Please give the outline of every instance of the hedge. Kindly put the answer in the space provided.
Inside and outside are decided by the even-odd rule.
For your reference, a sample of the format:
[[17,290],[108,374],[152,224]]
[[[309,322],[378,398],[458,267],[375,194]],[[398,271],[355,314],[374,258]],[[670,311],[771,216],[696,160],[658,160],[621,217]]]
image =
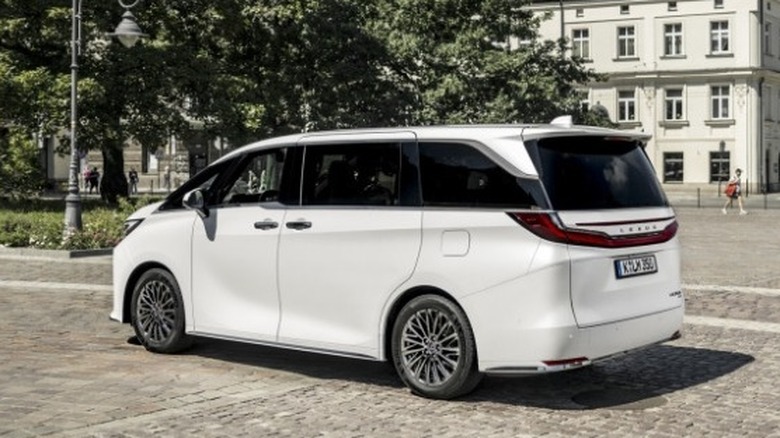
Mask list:
[[65,205],[63,200],[46,200],[37,198],[21,200],[0,199],[0,245],[8,247],[26,247],[44,249],[97,249],[114,247],[122,238],[124,221],[134,210],[157,200],[149,197],[142,197],[129,200],[121,199],[118,206],[112,207],[95,200],[82,200],[82,230],[65,239],[63,234]]

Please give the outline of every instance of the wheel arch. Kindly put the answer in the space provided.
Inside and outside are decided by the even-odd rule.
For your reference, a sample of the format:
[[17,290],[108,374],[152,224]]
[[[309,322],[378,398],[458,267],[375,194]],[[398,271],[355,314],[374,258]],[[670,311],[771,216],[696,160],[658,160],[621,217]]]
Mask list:
[[157,268],[162,269],[170,273],[175,278],[171,269],[159,262],[145,262],[136,267],[132,272],[128,278],[124,288],[123,307],[123,311],[122,318],[123,322],[131,322],[131,307],[133,291],[137,282],[142,275],[149,270]]
[[392,360],[390,352],[391,352],[392,334],[393,326],[402,308],[413,299],[426,294],[439,296],[450,301],[460,309],[466,317],[468,323],[471,325],[465,310],[457,300],[450,294],[444,290],[434,286],[425,285],[414,287],[405,291],[398,296],[390,307],[384,322],[382,343],[381,348],[381,357],[388,361]]

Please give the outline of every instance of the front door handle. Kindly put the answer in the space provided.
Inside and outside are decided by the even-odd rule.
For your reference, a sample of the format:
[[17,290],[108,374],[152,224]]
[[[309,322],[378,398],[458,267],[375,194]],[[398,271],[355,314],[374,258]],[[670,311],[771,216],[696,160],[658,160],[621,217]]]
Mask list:
[[277,222],[269,220],[265,220],[265,221],[254,222],[254,227],[255,229],[266,230],[273,229],[277,228],[279,224]]
[[312,227],[312,223],[307,221],[294,221],[290,222],[286,222],[286,227],[289,229],[300,230],[307,229]]

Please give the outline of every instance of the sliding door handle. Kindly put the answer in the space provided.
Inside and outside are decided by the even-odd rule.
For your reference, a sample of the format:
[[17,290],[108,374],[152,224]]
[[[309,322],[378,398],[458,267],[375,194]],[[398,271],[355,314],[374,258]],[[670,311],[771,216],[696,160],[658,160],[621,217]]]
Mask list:
[[312,223],[307,221],[291,221],[293,222],[288,222],[285,224],[288,229],[300,230],[307,229],[312,227]]

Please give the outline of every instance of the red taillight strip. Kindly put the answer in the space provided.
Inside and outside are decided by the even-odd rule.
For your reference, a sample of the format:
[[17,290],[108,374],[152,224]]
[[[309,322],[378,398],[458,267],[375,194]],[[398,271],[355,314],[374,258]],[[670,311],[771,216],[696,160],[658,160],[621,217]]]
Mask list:
[[509,213],[517,222],[536,235],[547,240],[575,245],[608,248],[621,248],[662,243],[671,240],[676,234],[678,227],[676,220],[672,221],[663,231],[626,236],[611,236],[605,233],[587,230],[567,228],[561,225],[555,216],[548,213],[528,213]]

